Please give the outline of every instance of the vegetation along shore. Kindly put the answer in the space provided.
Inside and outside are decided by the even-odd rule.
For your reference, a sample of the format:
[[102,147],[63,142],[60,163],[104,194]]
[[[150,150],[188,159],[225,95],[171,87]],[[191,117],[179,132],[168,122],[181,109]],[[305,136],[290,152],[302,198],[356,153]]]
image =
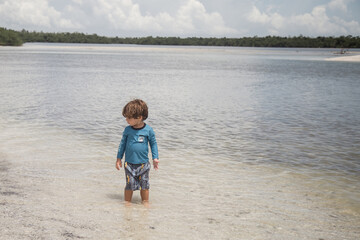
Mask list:
[[360,48],[360,36],[321,37],[307,37],[300,35],[301,36],[286,37],[272,36],[260,37],[256,36],[252,37],[234,38],[214,38],[192,37],[185,38],[175,37],[124,37],[112,37],[98,36],[97,34],[71,33],[57,33],[31,32],[26,30],[18,31],[13,30],[0,27],[0,46],[20,46],[24,43],[29,42],[71,43],[87,43],[110,44],[128,44],[151,45],[183,45],[206,46],[222,46],[245,47],[285,47],[308,48]]

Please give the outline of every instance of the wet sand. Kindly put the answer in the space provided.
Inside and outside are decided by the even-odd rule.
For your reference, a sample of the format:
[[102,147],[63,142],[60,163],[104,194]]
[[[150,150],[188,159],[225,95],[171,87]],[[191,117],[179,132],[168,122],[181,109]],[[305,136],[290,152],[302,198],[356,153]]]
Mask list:
[[[60,143],[57,138],[64,139],[66,133],[59,133],[55,136],[20,130],[16,135],[12,129],[2,129],[0,141],[0,176],[1,180],[0,201],[0,239],[171,239],[332,239],[342,239],[357,240],[360,235],[360,215],[343,208],[341,204],[334,205],[330,198],[324,202],[323,193],[306,184],[306,177],[281,170],[276,170],[257,165],[233,164],[226,175],[222,174],[224,164],[218,161],[198,159],[196,170],[185,163],[179,164],[179,159],[170,153],[163,156],[159,172],[151,171],[150,207],[146,207],[141,204],[138,192],[135,193],[132,205],[127,207],[123,200],[123,172],[116,171],[114,165],[115,161],[109,153],[98,151],[99,147],[83,140],[77,142],[76,149],[66,145],[66,141]],[[204,175],[198,173],[197,168],[210,174]],[[56,157],[59,150],[63,150],[61,157]],[[191,159],[191,152],[183,159]],[[18,149],[18,151],[7,151],[10,149]]]
[[340,55],[340,56],[327,59],[327,61],[334,61],[351,62],[360,62],[360,55],[354,55],[346,56]]
[[[5,171],[1,171],[2,186],[0,194],[1,218],[0,223],[2,227],[0,239],[170,239],[326,239],[358,239],[360,232],[358,224],[359,218],[330,208],[321,202],[319,197],[306,191],[296,191],[291,184],[268,182],[260,176],[247,175],[243,177],[242,184],[233,194],[238,195],[238,202],[230,202],[226,196],[220,192],[215,192],[203,190],[197,191],[191,188],[180,187],[180,194],[176,197],[161,193],[162,198],[152,196],[151,204],[149,208],[142,206],[138,197],[134,196],[134,203],[130,206],[126,206],[122,200],[123,194],[117,186],[104,186],[99,184],[95,178],[84,179],[70,178],[62,178],[40,175],[36,177],[18,173],[24,172],[23,167],[13,166]],[[156,187],[151,193],[156,196],[162,190]],[[200,204],[211,207],[206,212]],[[1,162],[2,166],[10,167],[7,163]],[[39,167],[35,167],[33,171],[42,171]],[[171,198],[172,203],[163,197]],[[186,205],[191,201],[192,208]]]

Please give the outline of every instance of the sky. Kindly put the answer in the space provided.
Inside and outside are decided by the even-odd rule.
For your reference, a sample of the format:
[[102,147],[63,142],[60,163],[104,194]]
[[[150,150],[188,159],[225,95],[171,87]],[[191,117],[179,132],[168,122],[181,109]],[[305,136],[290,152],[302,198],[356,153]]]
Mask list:
[[182,37],[230,37],[277,36],[297,36],[301,35],[310,37],[325,36],[360,36],[360,0],[238,0],[0,0],[0,27],[17,30],[25,29],[31,31],[56,32],[77,32],[114,37],[143,37],[147,36]]

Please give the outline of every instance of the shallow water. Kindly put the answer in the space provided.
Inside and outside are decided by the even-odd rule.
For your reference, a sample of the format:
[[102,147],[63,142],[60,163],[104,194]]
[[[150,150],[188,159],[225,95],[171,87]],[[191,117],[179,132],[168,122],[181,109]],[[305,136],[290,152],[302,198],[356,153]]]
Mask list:
[[[149,234],[149,239],[174,237],[192,239],[279,239],[293,237],[300,239],[312,239],[315,233],[317,238],[336,239],[341,236],[356,240],[360,208],[360,100],[359,63],[329,62],[324,60],[334,56],[334,50],[180,47],[54,44],[26,44],[21,48],[0,47],[1,77],[0,133],[2,168],[1,204],[6,221],[6,234],[16,234],[20,240],[24,235],[57,239],[81,237],[111,239],[125,237],[136,239]],[[132,207],[124,207],[122,190],[124,183],[123,171],[117,172],[114,167],[117,147],[126,123],[121,114],[122,106],[136,96],[148,102],[150,115],[147,121],[156,132],[160,153],[160,171],[151,171],[151,208],[143,208],[136,193]],[[21,224],[23,234],[11,227],[15,221]],[[22,214],[22,220],[10,214]]]

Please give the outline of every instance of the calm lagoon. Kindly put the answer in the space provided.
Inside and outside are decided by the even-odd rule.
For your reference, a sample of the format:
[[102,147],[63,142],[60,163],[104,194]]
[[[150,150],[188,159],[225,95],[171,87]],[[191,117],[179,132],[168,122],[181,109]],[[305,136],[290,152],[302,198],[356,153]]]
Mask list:
[[[335,49],[294,49],[156,46],[73,44],[47,44],[33,43],[18,47],[0,47],[0,175],[2,179],[0,194],[0,206],[3,217],[1,236],[18,238],[61,238],[120,239],[124,238],[141,239],[171,238],[178,239],[355,239],[359,238],[360,201],[360,62],[326,61],[338,57]],[[126,122],[121,115],[122,106],[134,98],[142,98],[149,106],[149,123],[156,132],[160,155],[160,171],[151,171],[150,208],[143,207],[137,193],[131,208],[123,204],[124,173],[115,170],[116,151]],[[354,49],[351,54],[360,54],[360,49]]]

